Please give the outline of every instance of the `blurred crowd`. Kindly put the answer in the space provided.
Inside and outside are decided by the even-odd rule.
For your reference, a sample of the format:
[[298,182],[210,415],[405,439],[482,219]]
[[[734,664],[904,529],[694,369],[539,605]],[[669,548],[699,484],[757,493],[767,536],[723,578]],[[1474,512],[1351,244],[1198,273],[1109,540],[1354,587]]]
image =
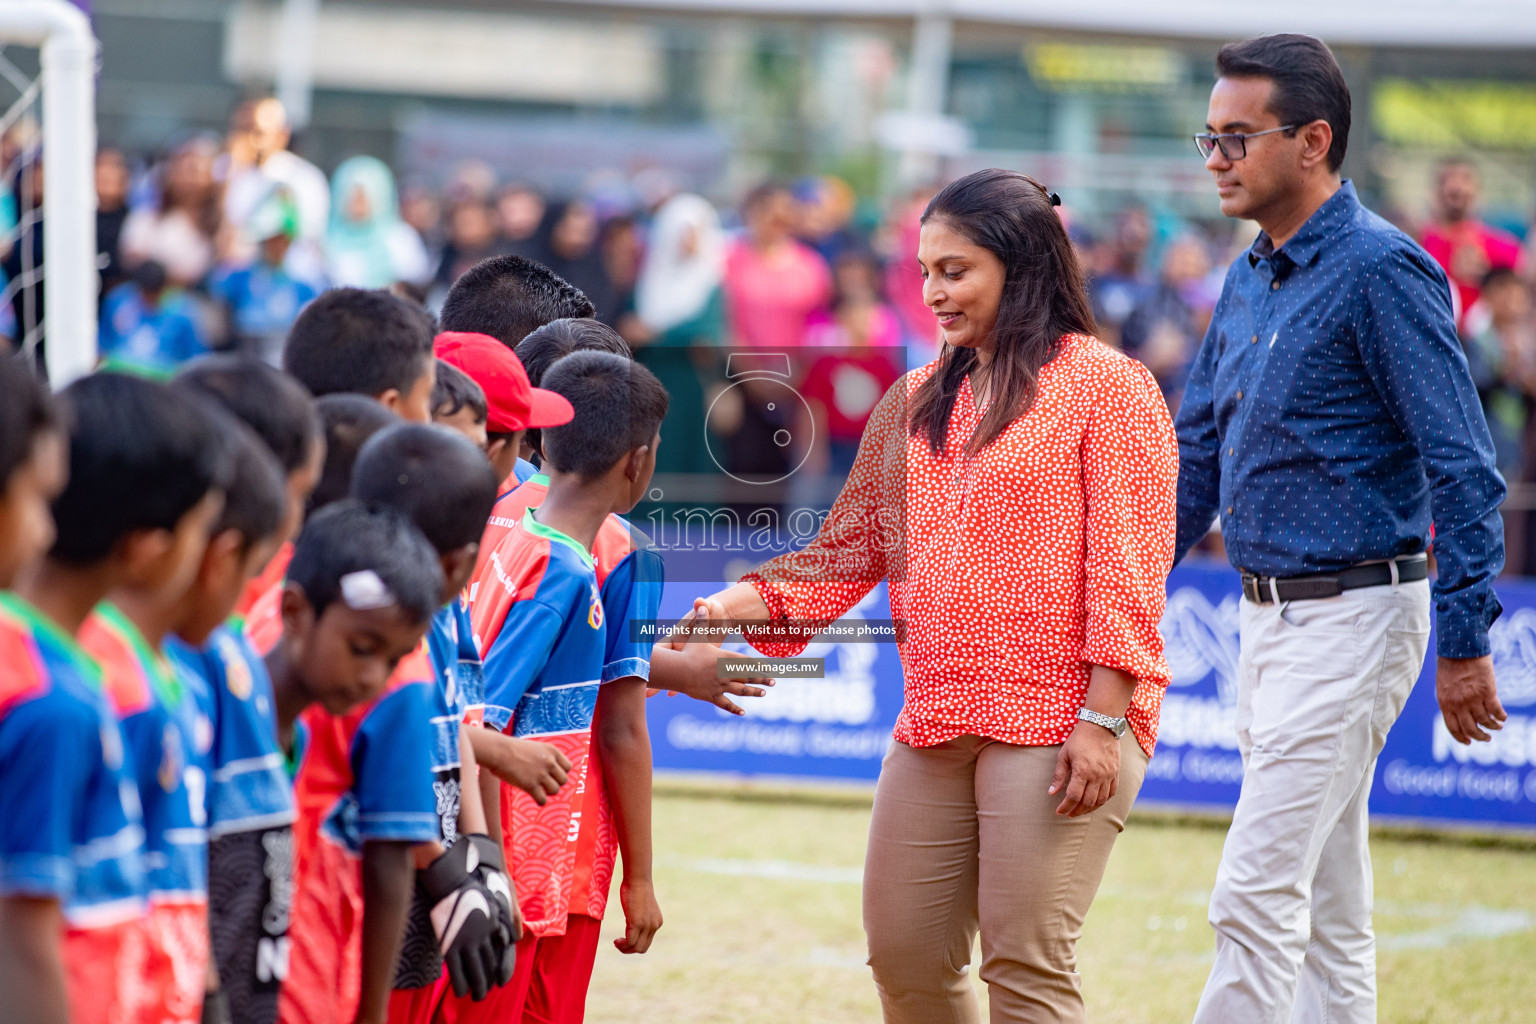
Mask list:
[[[847,183],[831,176],[760,185],[729,209],[682,190],[657,168],[597,176],[573,195],[553,196],[473,162],[453,167],[443,181],[398,183],[390,167],[370,156],[347,158],[329,176],[290,149],[291,134],[282,106],[270,97],[241,104],[223,137],[197,136],[147,158],[104,147],[96,158],[97,229],[102,279],[100,334],[103,357],[168,369],[208,349],[240,348],[275,361],[288,328],[306,302],[330,286],[385,287],[435,309],[457,276],[485,257],[513,253],[542,262],[589,295],[600,319],[617,330],[674,394],[673,422],[707,441],[663,448],[661,473],[712,470],[771,480],[801,467],[834,477],[846,471],[872,406],[902,371],[933,359],[935,330],[914,258],[920,215],[933,188],[917,188],[880,206],[861,200]],[[1499,466],[1512,484],[1536,483],[1536,317],[1533,313],[1533,262],[1522,239],[1479,218],[1479,177],[1472,163],[1452,159],[1437,169],[1431,216],[1405,225],[1449,274],[1462,338],[1497,445]],[[1062,210],[1087,272],[1101,337],[1149,366],[1174,410],[1217,300],[1226,266],[1249,242],[1243,235],[1218,237],[1164,209],[1130,205],[1101,220],[1079,216],[1069,205]],[[41,262],[41,159],[20,124],[0,140],[0,168],[10,168],[0,205],[6,287],[0,307],[0,337],[19,342],[43,318],[44,290],[26,271]],[[726,352],[763,349],[794,354],[780,380],[734,380]],[[1527,559],[1523,523],[1510,523],[1512,569],[1536,574],[1536,544]],[[772,387],[789,383],[805,402],[773,402]]]

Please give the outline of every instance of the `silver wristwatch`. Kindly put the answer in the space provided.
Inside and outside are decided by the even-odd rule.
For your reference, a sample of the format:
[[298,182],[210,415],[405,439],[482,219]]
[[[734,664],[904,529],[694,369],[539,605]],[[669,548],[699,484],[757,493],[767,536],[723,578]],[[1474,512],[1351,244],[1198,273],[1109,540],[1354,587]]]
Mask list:
[[1102,727],[1110,732],[1117,738],[1121,737],[1127,730],[1129,721],[1124,717],[1115,718],[1084,708],[1079,710],[1077,716],[1079,720],[1088,722]]

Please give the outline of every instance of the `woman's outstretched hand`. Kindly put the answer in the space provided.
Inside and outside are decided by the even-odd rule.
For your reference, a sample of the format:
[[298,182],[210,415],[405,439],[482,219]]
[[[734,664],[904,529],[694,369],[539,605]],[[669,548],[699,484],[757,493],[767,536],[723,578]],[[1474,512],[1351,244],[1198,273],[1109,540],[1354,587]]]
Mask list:
[[1074,817],[1089,813],[1106,803],[1116,793],[1120,764],[1120,742],[1109,730],[1094,724],[1080,721],[1061,748],[1052,781],[1048,791],[1051,796],[1065,790],[1062,801],[1056,810],[1056,814]]

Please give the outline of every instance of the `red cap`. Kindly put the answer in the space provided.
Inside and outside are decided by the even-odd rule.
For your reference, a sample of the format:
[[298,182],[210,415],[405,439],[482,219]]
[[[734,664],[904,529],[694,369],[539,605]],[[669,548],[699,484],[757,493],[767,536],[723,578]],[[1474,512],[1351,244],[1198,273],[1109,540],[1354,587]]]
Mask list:
[[465,332],[443,332],[434,339],[434,355],[455,366],[478,383],[486,395],[488,409],[487,430],[496,433],[506,433],[531,428],[553,427],[571,422],[575,412],[568,400],[555,392],[533,387],[520,360],[509,348],[493,337],[484,334]]

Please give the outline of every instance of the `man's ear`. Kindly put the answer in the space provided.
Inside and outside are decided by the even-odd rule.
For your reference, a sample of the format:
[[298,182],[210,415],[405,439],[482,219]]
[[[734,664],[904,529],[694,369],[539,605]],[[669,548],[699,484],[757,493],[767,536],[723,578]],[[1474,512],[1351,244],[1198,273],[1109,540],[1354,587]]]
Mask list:
[[314,609],[300,585],[291,581],[285,583],[281,597],[280,606],[284,637],[291,643],[302,645],[314,627],[316,620]]
[[397,416],[400,414],[400,406],[402,399],[401,391],[397,388],[389,388],[375,396],[375,400]]
[[1300,133],[1303,143],[1301,158],[1304,167],[1310,168],[1326,161],[1331,147],[1333,132],[1331,125],[1326,120],[1316,120],[1302,127]]

